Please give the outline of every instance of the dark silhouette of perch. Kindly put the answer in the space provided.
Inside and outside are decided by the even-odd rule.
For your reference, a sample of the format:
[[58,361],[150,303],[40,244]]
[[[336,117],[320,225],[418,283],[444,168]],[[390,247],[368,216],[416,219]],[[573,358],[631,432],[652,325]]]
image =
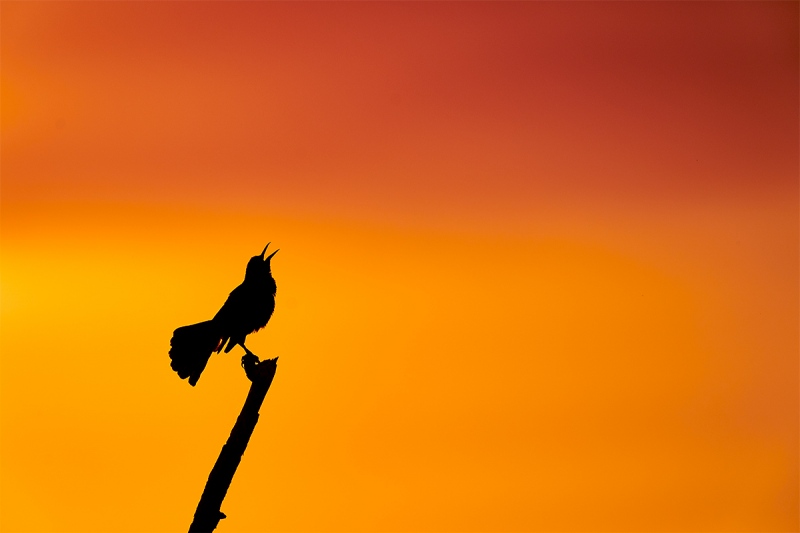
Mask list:
[[247,353],[242,358],[242,365],[248,378],[252,383],[243,407],[229,437],[212,469],[197,507],[189,532],[206,533],[213,532],[220,520],[226,517],[221,511],[221,506],[239,464],[248,444],[259,418],[259,411],[276,373],[277,358],[262,361],[254,354],[245,348]]

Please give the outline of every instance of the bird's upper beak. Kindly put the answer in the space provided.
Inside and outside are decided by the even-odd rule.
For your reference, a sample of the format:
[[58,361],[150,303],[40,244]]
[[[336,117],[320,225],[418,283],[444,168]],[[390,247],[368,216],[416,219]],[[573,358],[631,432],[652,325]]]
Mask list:
[[280,249],[277,249],[268,256],[266,257],[265,261],[269,261],[279,250]]
[[[268,243],[265,247],[264,249],[260,255],[261,258],[264,258],[264,255],[268,247],[271,243]],[[274,256],[274,253],[273,254]]]

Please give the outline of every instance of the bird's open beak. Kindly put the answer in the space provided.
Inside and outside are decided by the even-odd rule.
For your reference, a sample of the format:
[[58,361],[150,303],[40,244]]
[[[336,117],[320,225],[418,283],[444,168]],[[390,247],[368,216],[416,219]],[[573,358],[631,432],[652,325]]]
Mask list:
[[266,257],[265,261],[268,261],[280,250],[278,249],[276,250],[268,256]]
[[260,255],[261,258],[263,258],[265,253],[267,249],[271,243],[268,243],[265,247],[264,249]]

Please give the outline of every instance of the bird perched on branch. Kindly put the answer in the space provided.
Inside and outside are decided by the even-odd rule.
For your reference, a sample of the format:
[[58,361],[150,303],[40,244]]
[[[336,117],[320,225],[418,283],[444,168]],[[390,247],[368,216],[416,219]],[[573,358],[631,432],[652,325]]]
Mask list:
[[181,379],[189,378],[190,386],[196,384],[212,353],[219,353],[223,348],[226,354],[238,343],[249,353],[245,345],[246,336],[257,331],[265,326],[272,316],[275,306],[276,284],[271,272],[270,261],[278,250],[264,258],[269,243],[259,256],[252,257],[247,264],[244,281],[232,291],[223,306],[211,320],[178,328],[174,332],[170,342],[171,348],[169,352],[172,369],[176,371]]

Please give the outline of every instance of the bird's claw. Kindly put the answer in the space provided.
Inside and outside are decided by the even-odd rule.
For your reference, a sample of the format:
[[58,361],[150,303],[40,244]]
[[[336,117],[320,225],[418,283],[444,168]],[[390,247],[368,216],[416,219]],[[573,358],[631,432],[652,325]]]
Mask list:
[[268,359],[262,360],[243,345],[242,346],[246,353],[241,359],[241,365],[244,370],[247,377],[251,382],[258,380],[263,380],[264,376],[269,376],[270,381],[274,375],[277,362],[277,357],[273,359]]
[[247,377],[252,381],[257,367],[260,362],[259,358],[251,352],[247,351],[247,353],[242,357],[241,361],[241,365],[244,370]]

